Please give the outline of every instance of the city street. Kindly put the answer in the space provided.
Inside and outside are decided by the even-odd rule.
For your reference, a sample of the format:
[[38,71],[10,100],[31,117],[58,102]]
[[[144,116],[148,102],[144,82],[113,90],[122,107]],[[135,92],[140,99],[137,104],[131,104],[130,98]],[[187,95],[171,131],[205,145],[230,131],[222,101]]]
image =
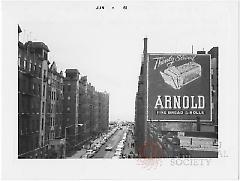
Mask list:
[[[94,158],[112,158],[114,156],[115,150],[118,144],[122,138],[124,133],[128,130],[127,129],[126,127],[123,127],[123,129],[117,130],[113,136],[104,144],[101,148],[93,157]],[[107,146],[111,146],[113,149],[110,151],[105,151],[105,147]]]

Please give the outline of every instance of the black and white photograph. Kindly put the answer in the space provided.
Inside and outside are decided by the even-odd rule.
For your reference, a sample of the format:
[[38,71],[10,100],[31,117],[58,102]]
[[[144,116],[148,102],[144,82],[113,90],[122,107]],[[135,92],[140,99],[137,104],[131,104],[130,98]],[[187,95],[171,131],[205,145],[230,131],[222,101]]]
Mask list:
[[[239,179],[239,154],[238,91],[239,21],[239,1],[64,1],[1,1],[2,26],[1,99],[2,104],[1,155],[3,162],[2,174],[4,179],[69,179],[198,179]],[[37,170],[42,170],[40,175]]]

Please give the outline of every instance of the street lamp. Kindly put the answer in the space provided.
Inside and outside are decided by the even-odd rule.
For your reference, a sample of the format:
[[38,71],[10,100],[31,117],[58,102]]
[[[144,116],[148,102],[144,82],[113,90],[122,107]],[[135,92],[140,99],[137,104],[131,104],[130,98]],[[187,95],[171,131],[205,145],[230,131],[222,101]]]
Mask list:
[[[66,155],[66,150],[67,144],[66,146],[67,140],[67,128],[69,128],[73,126],[75,126],[75,124],[65,127],[65,143],[64,156],[65,159]],[[81,126],[83,126],[83,124],[77,124],[76,127]]]

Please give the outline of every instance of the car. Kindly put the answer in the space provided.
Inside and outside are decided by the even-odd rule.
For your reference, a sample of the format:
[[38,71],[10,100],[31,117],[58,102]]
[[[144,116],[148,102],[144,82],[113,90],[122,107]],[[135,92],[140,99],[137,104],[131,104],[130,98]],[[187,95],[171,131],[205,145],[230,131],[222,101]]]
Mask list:
[[112,150],[112,146],[110,145],[109,145],[105,147],[105,151],[111,151]]
[[105,142],[106,141],[102,140],[100,141],[101,145],[105,144]]
[[123,143],[119,143],[118,146],[119,147],[124,147],[124,144]]
[[116,152],[122,152],[122,148],[119,148],[119,146],[116,150]]
[[122,157],[119,156],[113,156],[112,159],[118,159]]
[[114,154],[114,156],[119,156],[119,158],[122,154],[121,151],[116,151]]
[[98,149],[96,145],[95,144],[92,148],[92,150],[96,152],[97,150],[98,152]]
[[91,149],[90,149],[86,151],[86,153],[88,156],[88,158],[90,158],[94,156],[95,151]]
[[100,149],[102,145],[100,143],[96,145],[96,148],[99,150]]
[[86,154],[83,155],[79,158],[86,159],[88,158],[88,155]]
[[118,144],[117,149],[119,149],[123,150],[124,146],[125,145],[119,145]]

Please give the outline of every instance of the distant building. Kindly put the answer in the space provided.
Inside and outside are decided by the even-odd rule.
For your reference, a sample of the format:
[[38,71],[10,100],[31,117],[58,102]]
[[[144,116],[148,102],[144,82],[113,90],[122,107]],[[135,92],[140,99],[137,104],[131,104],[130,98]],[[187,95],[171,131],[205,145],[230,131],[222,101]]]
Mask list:
[[99,117],[98,122],[99,120],[98,131],[101,132],[106,132],[108,130],[109,124],[109,94],[106,92],[98,92],[99,104]]
[[80,78],[79,85],[79,117],[78,115],[79,120],[79,124],[83,124],[82,131],[80,132],[83,134],[79,136],[81,137],[77,139],[80,141],[83,141],[88,139],[90,136],[90,117],[89,104],[87,90],[87,76],[84,76]]
[[67,149],[72,150],[77,143],[76,141],[76,137],[78,133],[78,115],[79,103],[78,105],[79,99],[79,78],[80,74],[78,70],[76,69],[66,69],[65,74],[66,72],[66,76],[64,80],[64,108],[63,106],[64,119],[65,121],[63,127],[63,132],[65,135],[66,140],[67,144]]
[[[83,144],[92,137],[96,136],[100,133],[104,131],[108,130],[109,118],[108,113],[109,115],[109,98],[107,93],[101,93],[96,91],[94,86],[87,82],[87,76],[82,76],[80,79],[80,72],[76,69],[66,69],[66,77],[64,80],[64,117],[65,123],[62,128],[67,131],[65,132],[67,152],[76,148]],[[102,95],[100,98],[99,94]]]

